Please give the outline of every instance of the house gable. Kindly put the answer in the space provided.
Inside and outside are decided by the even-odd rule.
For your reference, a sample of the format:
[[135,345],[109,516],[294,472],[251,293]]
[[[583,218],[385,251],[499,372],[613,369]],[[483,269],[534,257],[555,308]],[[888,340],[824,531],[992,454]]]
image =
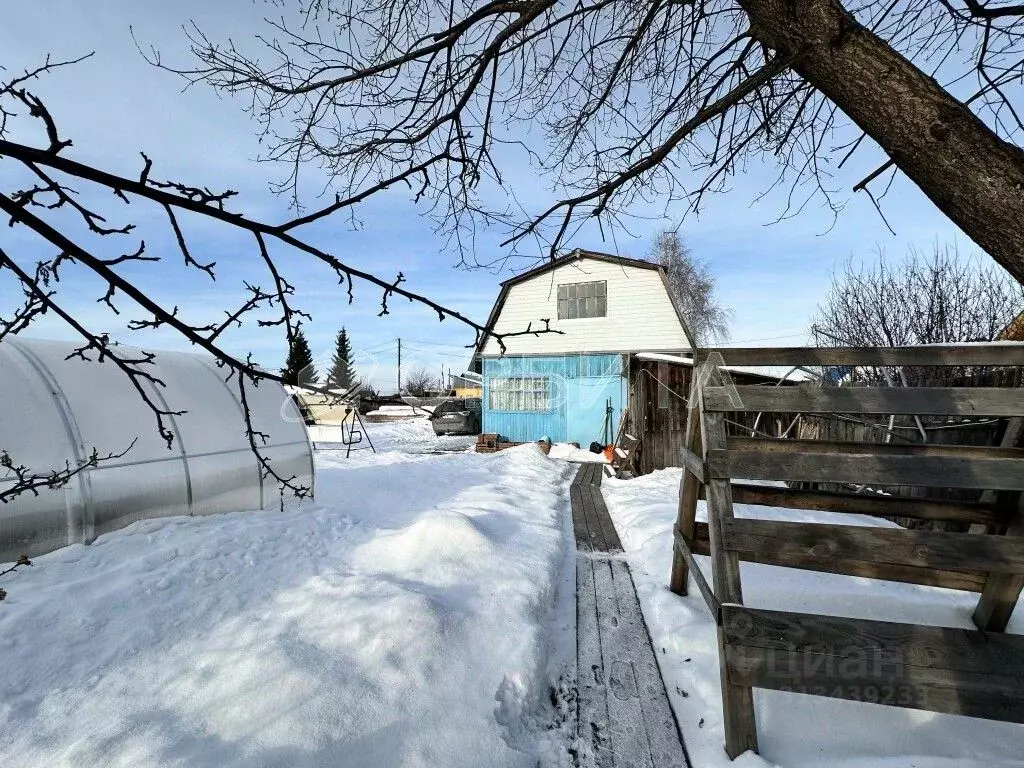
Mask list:
[[[692,349],[684,324],[670,296],[662,269],[650,263],[578,251],[563,260],[534,270],[504,283],[488,325],[497,334],[544,328],[544,319],[550,320],[550,328],[560,332],[504,338],[504,355],[532,355],[648,351],[686,351]],[[585,317],[559,318],[559,286],[575,286],[591,283],[601,284],[596,293],[604,292],[606,311],[604,317]],[[484,356],[497,356],[503,353],[499,341],[489,337],[478,352]],[[576,289],[562,290],[564,311],[566,296],[575,293]],[[582,314],[573,307],[569,314]]]

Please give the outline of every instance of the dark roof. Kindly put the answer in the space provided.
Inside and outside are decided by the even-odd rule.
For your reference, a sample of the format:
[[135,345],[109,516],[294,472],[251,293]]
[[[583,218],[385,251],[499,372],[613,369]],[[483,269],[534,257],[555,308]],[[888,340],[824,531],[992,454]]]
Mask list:
[[580,249],[576,249],[565,256],[550,260],[536,267],[514,276],[500,283],[503,286],[509,286],[578,260],[585,259],[593,259],[626,266],[657,270],[663,269],[657,264],[649,261],[618,256],[610,254]]
[[[649,261],[582,249],[575,249],[565,256],[548,261],[536,267],[514,276],[500,283],[501,289],[488,317],[485,328],[489,331],[493,328],[510,288],[514,285],[575,261],[586,259],[603,261],[624,266],[655,270],[659,272],[673,307],[687,337],[693,346],[692,335],[669,288],[665,269],[660,265]],[[483,347],[489,337],[485,334],[481,334],[470,361],[470,367],[481,353]]]

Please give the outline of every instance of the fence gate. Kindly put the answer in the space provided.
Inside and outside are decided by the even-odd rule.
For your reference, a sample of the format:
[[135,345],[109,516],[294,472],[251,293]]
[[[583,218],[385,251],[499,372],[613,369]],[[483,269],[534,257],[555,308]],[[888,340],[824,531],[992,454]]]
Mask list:
[[[717,621],[727,753],[732,757],[757,747],[752,688],[774,689],[1024,723],[1024,637],[1002,634],[1024,584],[1024,449],[1020,448],[1024,410],[1024,390],[1017,388],[788,387],[732,386],[726,365],[845,366],[1024,366],[1024,344],[888,348],[711,349],[698,352],[691,395],[671,582],[672,591],[685,595],[690,573]],[[768,610],[743,604],[740,561],[752,562],[979,592],[974,619],[977,631]],[[890,442],[866,443],[726,436],[726,422],[734,411],[836,414],[874,420],[896,414],[912,416],[993,417],[1007,420],[1000,447],[989,447]],[[968,533],[735,518],[733,503],[971,523]],[[977,500],[966,502],[735,483],[731,479],[944,487],[977,490]],[[694,554],[710,555],[712,581],[709,585],[694,561]],[[708,524],[695,523],[697,500],[706,496]]]

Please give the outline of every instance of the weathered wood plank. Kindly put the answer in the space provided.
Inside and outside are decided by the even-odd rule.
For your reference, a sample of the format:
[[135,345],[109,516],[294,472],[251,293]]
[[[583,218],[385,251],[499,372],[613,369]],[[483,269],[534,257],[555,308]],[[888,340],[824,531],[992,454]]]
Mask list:
[[[680,482],[679,501],[675,532],[687,539],[693,539],[698,497],[704,489],[703,482],[699,482],[692,474],[683,471]],[[691,380],[690,397],[684,436],[684,449],[689,450],[702,459],[704,453],[701,438],[699,402],[700,398],[696,396],[695,381]],[[669,587],[674,594],[687,595],[688,560],[673,541],[673,559]]]
[[[823,559],[816,556],[774,552],[758,553],[740,552],[739,557],[743,562],[747,562],[864,578],[901,582],[973,592],[981,592],[986,580],[986,574],[982,571],[945,570],[860,561],[841,558],[831,558]],[[710,555],[707,526],[703,523],[697,523],[694,540],[690,549],[693,555]]]
[[581,464],[573,481],[570,491],[570,495],[574,505],[574,526],[578,517],[582,524],[575,532],[579,548],[585,551],[605,551],[605,544],[600,524],[594,507],[592,491],[592,463]]
[[[848,667],[852,662],[841,658],[797,651],[776,651],[741,645],[726,645],[728,676],[737,684],[830,697],[1017,723],[1024,723],[1024,692],[1018,679],[995,675],[969,674],[917,667],[903,667],[903,674],[892,674],[882,677],[842,672],[844,661]],[[855,670],[859,662],[855,659],[851,664]]]
[[606,552],[615,553],[623,551],[621,543],[603,498],[600,487],[604,477],[604,470],[607,465],[595,463],[593,467],[593,472],[591,484],[591,498],[598,523],[602,533]]
[[604,538],[594,501],[593,492],[593,485],[583,484],[580,488],[581,500],[591,547],[593,551],[602,552],[607,551],[607,545]]
[[[624,551],[622,544],[606,506],[601,498],[597,500],[598,513],[605,542],[606,549],[604,551],[610,554],[618,554]],[[599,496],[600,491],[596,489],[594,494]]]
[[[975,623],[980,629],[1000,632],[1005,630],[1024,586],[1024,577],[1018,574],[1002,574],[990,574],[972,618]],[[1001,447],[1015,447],[1024,444],[1024,418],[1015,418],[1008,421],[1000,443]],[[1020,495],[1011,520],[1007,522],[1007,535],[1024,536],[1024,495]],[[996,501],[997,495],[994,491],[988,490],[982,494],[981,500],[985,502]],[[985,533],[998,533],[1002,531],[995,526],[987,526]]]
[[698,365],[712,356],[726,365],[829,366],[1024,366],[1024,343],[994,345],[935,345],[881,348],[875,347],[844,347],[704,348],[696,351],[694,357]]
[[606,678],[602,653],[594,577],[594,562],[590,557],[578,555],[576,559],[577,605],[577,732],[581,741],[589,746],[591,765],[601,768],[613,768],[607,698]]
[[732,490],[734,503],[807,510],[840,512],[880,517],[909,517],[919,519],[952,521],[990,525],[1007,524],[1010,510],[989,504],[933,499],[923,499],[876,494],[863,494],[795,489],[786,487],[765,486],[733,483]]
[[582,491],[579,485],[574,481],[570,486],[570,500],[575,541],[578,549],[585,551],[589,551],[592,549],[591,542],[582,500]]
[[769,387],[745,385],[732,387],[710,386],[703,389],[704,408],[708,411],[758,411],[792,413],[828,413],[993,416],[1010,417],[1024,415],[1024,391],[1018,388],[963,388],[831,387]]
[[[645,623],[629,567],[625,561],[610,559],[609,564],[615,591],[618,620],[613,630],[618,641],[623,658],[628,658],[635,674],[641,714],[653,765],[657,768],[685,768],[688,764],[677,723],[669,702],[665,686],[647,627]],[[616,754],[618,764],[630,765],[629,759],[623,760]]]
[[586,463],[581,463],[578,467],[572,483],[573,485],[577,486],[585,484],[590,466]]
[[684,469],[695,477],[701,484],[706,482],[704,463],[704,459],[687,449],[683,449],[680,453]]
[[771,451],[729,449],[708,451],[707,464],[709,478],[723,479],[732,477],[761,480],[791,480],[821,482],[855,482],[860,484],[903,485],[981,489],[1024,490],[1024,459],[1010,458],[959,458],[947,456],[810,453],[787,453]]
[[[978,628],[998,632],[1005,630],[1024,586],[1024,573],[996,573],[990,574],[973,615],[973,619]],[[1024,542],[1024,493],[1019,498],[1016,514],[1007,531],[1006,536]]]
[[584,746],[579,756],[579,765],[606,768],[633,766],[637,768],[688,767],[685,751],[668,700],[626,562],[597,555],[608,540],[613,548],[619,542],[600,491],[601,465],[593,464],[579,470],[570,490],[574,506],[574,525],[582,525],[587,547],[595,547],[595,553],[577,555],[577,661],[578,677],[577,732]]
[[[807,556],[823,559],[843,559],[940,569],[981,570],[1004,573],[1024,573],[1024,538],[1016,537],[952,533],[935,531],[787,522],[745,519],[734,519],[722,521],[723,546],[728,550],[765,556],[769,554]],[[711,532],[712,552],[715,545],[713,528]],[[738,602],[720,598],[723,602]]]
[[623,548],[603,498],[599,485],[592,485],[591,490],[592,502],[594,510],[602,535],[605,546],[604,552],[615,553],[623,552]]
[[603,475],[603,465],[596,463],[587,463],[582,465],[578,471],[571,490],[571,498],[578,498],[578,514],[574,506],[574,526],[579,521],[586,533],[581,537],[579,527],[576,532],[577,542],[583,541],[591,551],[616,553],[622,551],[622,546],[601,494],[600,485]]
[[612,551],[613,543],[606,538],[605,527],[602,520],[602,514],[607,518],[607,512],[605,508],[599,487],[591,485],[586,489],[590,499],[588,512],[591,516],[593,526],[592,537],[597,551],[606,552]]
[[610,745],[615,765],[632,765],[638,768],[654,768],[650,745],[645,727],[634,658],[635,651],[622,630],[612,569],[614,561],[603,559],[593,561],[595,590],[603,667],[607,694]]
[[917,625],[913,624],[749,608],[735,605],[722,605],[723,628],[728,643],[780,650],[808,650],[825,655],[858,657],[884,668],[901,665],[986,674],[998,674],[1020,679],[1024,685],[1024,637],[969,629]]
[[1024,638],[980,631],[760,610],[728,605],[723,606],[723,630],[726,636],[729,676],[760,687],[801,690],[811,693],[1004,720],[1024,722]]
[[[742,604],[742,594],[738,554],[727,550],[723,533],[727,525],[733,522],[733,508],[729,479],[713,479],[707,485],[707,502],[714,594],[719,602]],[[757,739],[752,690],[749,686],[732,682],[728,676],[724,636],[720,625],[718,631],[720,678],[722,693],[726,753],[733,759],[747,750],[757,751]],[[726,442],[724,418],[721,413],[702,413],[703,443],[709,451],[724,449]]]
[[[887,443],[769,438],[727,437],[727,448],[732,450],[790,454],[794,453],[847,454],[867,454],[883,456],[933,456],[972,459],[979,458],[991,458],[1024,459],[1024,449],[1012,447],[998,447],[975,445],[960,445],[925,443]],[[1020,395],[1024,399],[1024,390]]]
[[[702,596],[717,624],[720,620],[720,604],[695,561],[689,546],[683,536],[677,530],[675,534],[676,546],[686,559],[687,563]],[[707,533],[706,524],[699,524],[704,526],[705,537]],[[703,554],[707,554],[706,550]]]

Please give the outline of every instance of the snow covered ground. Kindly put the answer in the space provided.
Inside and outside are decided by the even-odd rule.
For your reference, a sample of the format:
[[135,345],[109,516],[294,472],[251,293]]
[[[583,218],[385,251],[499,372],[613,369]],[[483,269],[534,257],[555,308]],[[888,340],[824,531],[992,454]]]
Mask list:
[[[349,458],[342,466],[349,466],[352,459],[361,464],[376,464],[410,460],[412,456],[465,452],[471,451],[476,442],[476,436],[435,436],[429,421],[423,417],[399,421],[375,423],[364,422],[368,435],[368,439],[354,446]],[[307,428],[315,446],[322,450],[321,458],[345,456],[345,446],[340,442],[344,439],[340,425],[316,425]],[[388,455],[375,457],[369,447],[371,441],[377,452]]]
[[[715,624],[695,586],[688,597],[678,597],[667,590],[671,559],[671,530],[676,515],[680,470],[662,470],[631,481],[605,480],[603,487],[609,510],[625,548],[662,671],[695,768],[751,768],[776,764],[788,768],[831,767],[854,768],[985,768],[1024,766],[1024,726],[782,692],[755,690],[755,702],[761,757],[747,754],[731,764],[724,754]],[[744,600],[748,605],[773,609],[969,628],[977,596],[954,591],[751,564],[742,564]],[[736,505],[736,516],[871,525],[891,525],[885,521],[859,516],[785,510]],[[1024,614],[1018,605],[1008,632],[1024,634]],[[699,503],[698,519],[705,520],[704,502]],[[708,558],[698,557],[708,575]]]
[[603,453],[594,453],[588,450],[582,448],[578,448],[571,444],[567,443],[554,443],[551,447],[548,457],[575,463],[610,463],[605,457]]
[[[573,549],[566,485],[577,466],[545,458],[533,444],[481,456],[470,452],[474,438],[436,438],[425,419],[367,425],[378,452],[318,451],[317,501],[276,511],[150,521],[38,558],[36,565],[3,579],[10,596],[0,607],[0,766],[268,766],[344,768],[534,766],[568,768],[566,699],[551,694],[559,676],[571,670],[575,650]],[[666,590],[680,471],[665,470],[631,481],[604,480],[603,490],[627,554],[666,683],[695,767],[984,768],[1024,766],[1024,727],[780,692],[755,692],[762,755],[728,762],[724,754],[714,624],[698,593],[682,599]],[[748,604],[771,608],[968,627],[975,597],[958,592],[744,564],[744,593]],[[737,506],[737,515],[884,525],[870,518]],[[1024,633],[1024,616],[1018,609],[1009,631]]]
[[549,686],[573,652],[571,536],[566,465],[546,459],[534,445],[481,456],[434,437],[427,420],[369,425],[379,453],[318,453],[317,501],[278,511],[153,520],[38,558],[35,565],[3,580],[10,597],[0,606],[0,766],[321,766],[363,768],[402,766],[533,766],[566,764]]

